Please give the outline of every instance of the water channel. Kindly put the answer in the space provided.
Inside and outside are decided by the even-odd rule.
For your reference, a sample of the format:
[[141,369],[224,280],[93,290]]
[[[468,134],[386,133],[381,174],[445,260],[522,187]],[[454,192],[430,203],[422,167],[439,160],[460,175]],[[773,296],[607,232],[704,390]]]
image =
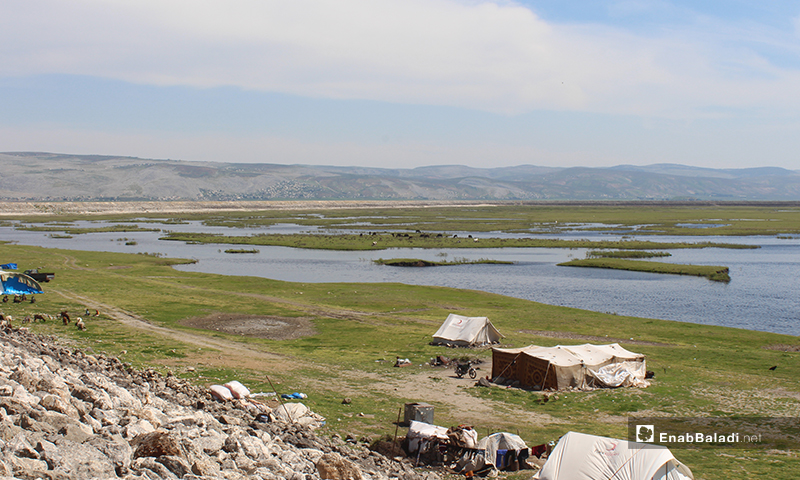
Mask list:
[[[12,227],[0,227],[0,240],[9,240],[25,245],[82,250],[133,253],[157,253],[167,257],[196,259],[198,263],[174,267],[180,270],[230,275],[253,276],[303,283],[330,282],[396,282],[408,284],[441,286],[485,291],[550,304],[622,315],[718,325],[796,335],[800,332],[800,237],[782,238],[769,236],[725,237],[641,236],[643,240],[662,242],[715,242],[759,245],[759,249],[663,249],[673,256],[657,259],[664,262],[728,266],[732,280],[728,283],[713,282],[704,278],[600,269],[557,267],[558,263],[574,258],[585,258],[586,249],[514,248],[496,249],[398,249],[352,252],[259,246],[257,254],[227,254],[223,251],[232,246],[194,244],[160,240],[161,232],[92,233],[57,239],[49,233],[17,230]],[[297,225],[278,225],[267,228],[236,230],[225,227],[210,227],[194,222],[180,225],[139,224],[145,228],[161,228],[165,230],[243,235],[259,233],[297,233],[311,230]],[[430,260],[479,259],[484,258],[515,262],[510,265],[462,265],[427,268],[405,268],[377,265],[371,260],[410,257]],[[601,240],[620,239],[622,234],[581,231],[565,231],[535,237]],[[475,237],[499,237],[508,234],[472,232]],[[76,226],[99,227],[99,223],[77,222]],[[636,239],[635,235],[626,232],[625,238]],[[464,237],[471,232],[455,232]],[[15,259],[0,259],[0,262],[11,262]]]

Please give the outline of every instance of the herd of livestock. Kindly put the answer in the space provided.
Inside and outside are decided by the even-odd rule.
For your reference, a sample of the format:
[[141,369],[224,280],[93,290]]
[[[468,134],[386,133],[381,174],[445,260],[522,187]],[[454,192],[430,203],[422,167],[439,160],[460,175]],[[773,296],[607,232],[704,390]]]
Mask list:
[[[65,325],[70,325],[72,322],[72,318],[67,310],[62,310],[57,315],[53,315],[46,313],[36,313],[24,315],[21,320],[21,324],[28,324],[36,322],[60,321]],[[10,328],[15,319],[10,315],[0,312],[0,329]],[[82,317],[75,317],[75,327],[82,331],[86,330],[86,324]],[[24,295],[14,295],[13,303],[21,303],[27,301]],[[92,313],[87,308],[85,316],[99,316],[99,310]],[[8,296],[3,297],[3,303],[8,303]],[[35,303],[35,297],[31,295],[30,303]]]

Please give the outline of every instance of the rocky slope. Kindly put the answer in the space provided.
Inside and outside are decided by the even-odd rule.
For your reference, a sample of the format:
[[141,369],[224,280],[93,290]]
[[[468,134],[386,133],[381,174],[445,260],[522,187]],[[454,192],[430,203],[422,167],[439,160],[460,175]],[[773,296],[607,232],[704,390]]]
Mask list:
[[246,164],[144,159],[132,157],[77,155],[34,152],[0,152],[0,201],[182,201],[345,200],[435,200],[454,201],[477,200],[635,200],[800,201],[800,171],[769,167],[745,169],[707,169],[677,165],[621,166],[609,168],[555,168],[526,165],[513,167],[475,168],[454,165],[399,169],[267,164]]
[[58,339],[33,336],[23,328],[15,329],[5,325],[0,335],[0,479],[225,479],[276,479],[307,480],[322,478],[364,480],[435,480],[438,476],[432,471],[413,468],[409,461],[400,457],[388,458],[351,439],[317,436],[313,431],[324,420],[300,404],[287,408],[269,408],[266,404],[248,399],[216,401],[207,390],[170,375],[164,376],[152,370],[138,371],[114,358],[90,355],[59,344]]

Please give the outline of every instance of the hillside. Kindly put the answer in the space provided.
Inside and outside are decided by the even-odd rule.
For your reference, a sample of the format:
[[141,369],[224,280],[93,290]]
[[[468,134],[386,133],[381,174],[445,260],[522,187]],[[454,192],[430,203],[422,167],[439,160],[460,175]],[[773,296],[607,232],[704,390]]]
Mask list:
[[800,172],[773,167],[742,169],[710,169],[668,164],[645,166],[624,165],[608,168],[556,168],[527,165],[495,168],[476,168],[461,166],[435,166],[407,169],[201,162],[30,152],[0,152],[0,201],[68,201],[197,200],[214,201],[237,200],[558,200],[720,200],[730,201],[800,200]]

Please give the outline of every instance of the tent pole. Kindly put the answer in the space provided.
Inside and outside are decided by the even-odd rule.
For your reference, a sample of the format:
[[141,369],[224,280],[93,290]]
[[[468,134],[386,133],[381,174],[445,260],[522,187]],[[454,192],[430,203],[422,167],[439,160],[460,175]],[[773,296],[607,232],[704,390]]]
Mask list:
[[[400,417],[403,407],[399,407],[398,413],[395,432],[393,440],[393,450],[396,445],[396,440],[398,432]],[[394,459],[395,455],[394,454],[394,450],[392,453]]]
[[[549,374],[549,370],[551,365],[551,362],[548,361],[548,364],[546,368],[546,372],[541,386],[542,391],[544,391],[546,382],[546,380]],[[558,389],[558,385],[556,383],[556,390]]]
[[523,352],[519,352],[514,358],[505,368],[498,377],[503,377],[503,375],[511,366],[515,364],[518,358],[522,353]]

